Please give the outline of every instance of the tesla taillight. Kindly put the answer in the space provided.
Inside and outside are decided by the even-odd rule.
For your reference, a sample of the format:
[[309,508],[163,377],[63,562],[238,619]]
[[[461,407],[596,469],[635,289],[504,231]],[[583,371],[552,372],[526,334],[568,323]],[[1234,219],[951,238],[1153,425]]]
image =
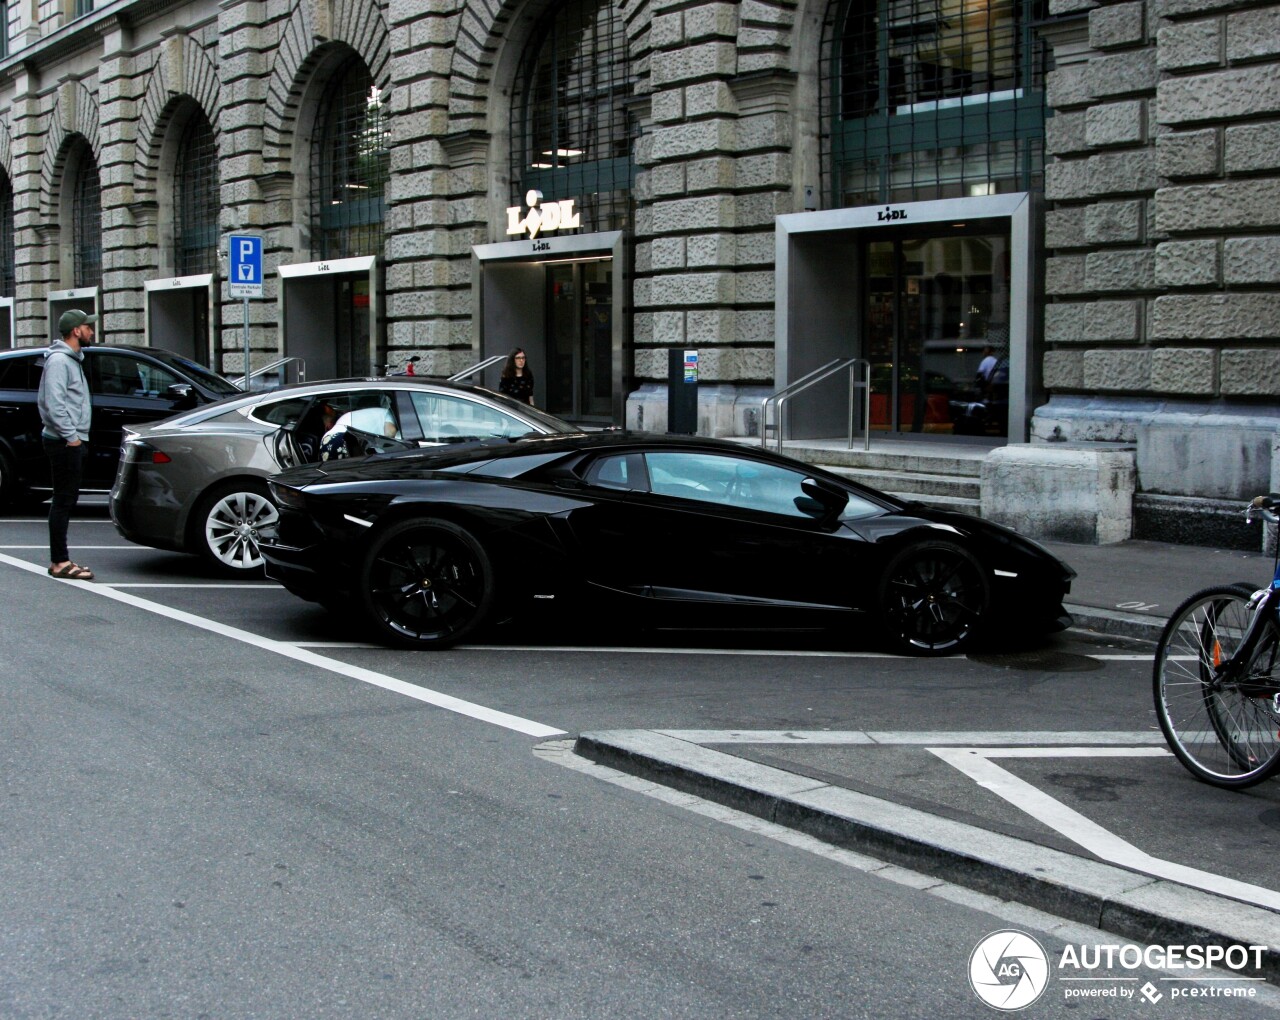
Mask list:
[[143,441],[137,440],[125,442],[124,457],[127,462],[134,463],[144,463],[161,464],[170,463],[172,458],[162,451]]

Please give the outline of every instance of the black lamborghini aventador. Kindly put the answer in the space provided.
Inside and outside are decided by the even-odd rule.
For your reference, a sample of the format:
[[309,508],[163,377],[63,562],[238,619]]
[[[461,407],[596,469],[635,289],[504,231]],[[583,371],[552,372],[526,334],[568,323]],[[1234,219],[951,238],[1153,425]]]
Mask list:
[[281,514],[278,534],[263,547],[268,573],[293,593],[334,608],[355,604],[383,641],[419,648],[441,648],[474,636],[485,625],[535,607],[555,611],[620,603],[639,611],[621,616],[659,622],[665,617],[720,625],[849,627],[856,614],[867,614],[894,650],[929,655],[960,651],[979,637],[1056,631],[1070,622],[1062,603],[1075,573],[1045,549],[1007,528],[977,518],[902,501],[804,463],[753,447],[701,438],[608,431],[472,443],[298,468],[276,475],[269,486]]

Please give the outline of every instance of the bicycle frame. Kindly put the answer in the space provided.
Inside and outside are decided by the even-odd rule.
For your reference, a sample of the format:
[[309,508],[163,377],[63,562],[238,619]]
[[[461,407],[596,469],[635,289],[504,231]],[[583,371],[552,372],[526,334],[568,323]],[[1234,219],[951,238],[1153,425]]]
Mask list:
[[[1214,667],[1214,684],[1228,681],[1239,682],[1246,667],[1252,660],[1259,641],[1264,631],[1264,621],[1280,613],[1280,542],[1278,544],[1272,580],[1269,587],[1256,591],[1250,601],[1254,611],[1249,626],[1235,653],[1223,663]],[[1269,523],[1280,523],[1280,518],[1270,509],[1256,502],[1246,507],[1245,516],[1247,523],[1258,518]],[[1272,696],[1276,707],[1280,712],[1280,693]],[[1264,695],[1267,691],[1257,691],[1255,696]]]

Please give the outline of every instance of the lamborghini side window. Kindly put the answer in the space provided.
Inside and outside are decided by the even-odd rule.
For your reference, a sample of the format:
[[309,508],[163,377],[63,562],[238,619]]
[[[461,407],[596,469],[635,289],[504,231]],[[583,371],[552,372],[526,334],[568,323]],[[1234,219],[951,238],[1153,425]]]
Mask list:
[[589,467],[585,479],[589,485],[622,490],[642,490],[646,488],[642,455],[634,453],[607,456],[598,459]]
[[805,477],[803,473],[768,463],[743,458],[697,452],[654,452],[646,455],[652,491],[656,493],[754,511],[799,518],[811,518],[801,507],[808,503],[801,485]]

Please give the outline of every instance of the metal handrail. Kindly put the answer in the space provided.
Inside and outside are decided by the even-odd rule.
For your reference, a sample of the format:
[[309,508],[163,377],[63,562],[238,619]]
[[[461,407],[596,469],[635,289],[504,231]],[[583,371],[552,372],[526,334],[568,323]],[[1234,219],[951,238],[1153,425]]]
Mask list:
[[459,372],[448,377],[447,381],[452,382],[456,382],[469,377],[495,364],[506,360],[507,355],[494,355]]
[[[761,445],[766,449],[768,445],[769,409],[772,405],[775,410],[775,421],[773,425],[777,451],[782,452],[784,437],[784,410],[787,401],[810,387],[847,368],[849,372],[849,406],[848,449],[853,450],[855,391],[860,388],[865,390],[863,422],[864,440],[864,450],[870,450],[871,368],[869,360],[858,358],[836,359],[816,369],[768,397],[762,402],[761,415]],[[855,366],[862,366],[862,381],[855,380]]]
[[296,355],[279,359],[250,373],[246,376],[238,377],[228,380],[234,385],[248,392],[248,383],[253,379],[294,362],[298,363],[298,382],[305,382],[305,359]]

